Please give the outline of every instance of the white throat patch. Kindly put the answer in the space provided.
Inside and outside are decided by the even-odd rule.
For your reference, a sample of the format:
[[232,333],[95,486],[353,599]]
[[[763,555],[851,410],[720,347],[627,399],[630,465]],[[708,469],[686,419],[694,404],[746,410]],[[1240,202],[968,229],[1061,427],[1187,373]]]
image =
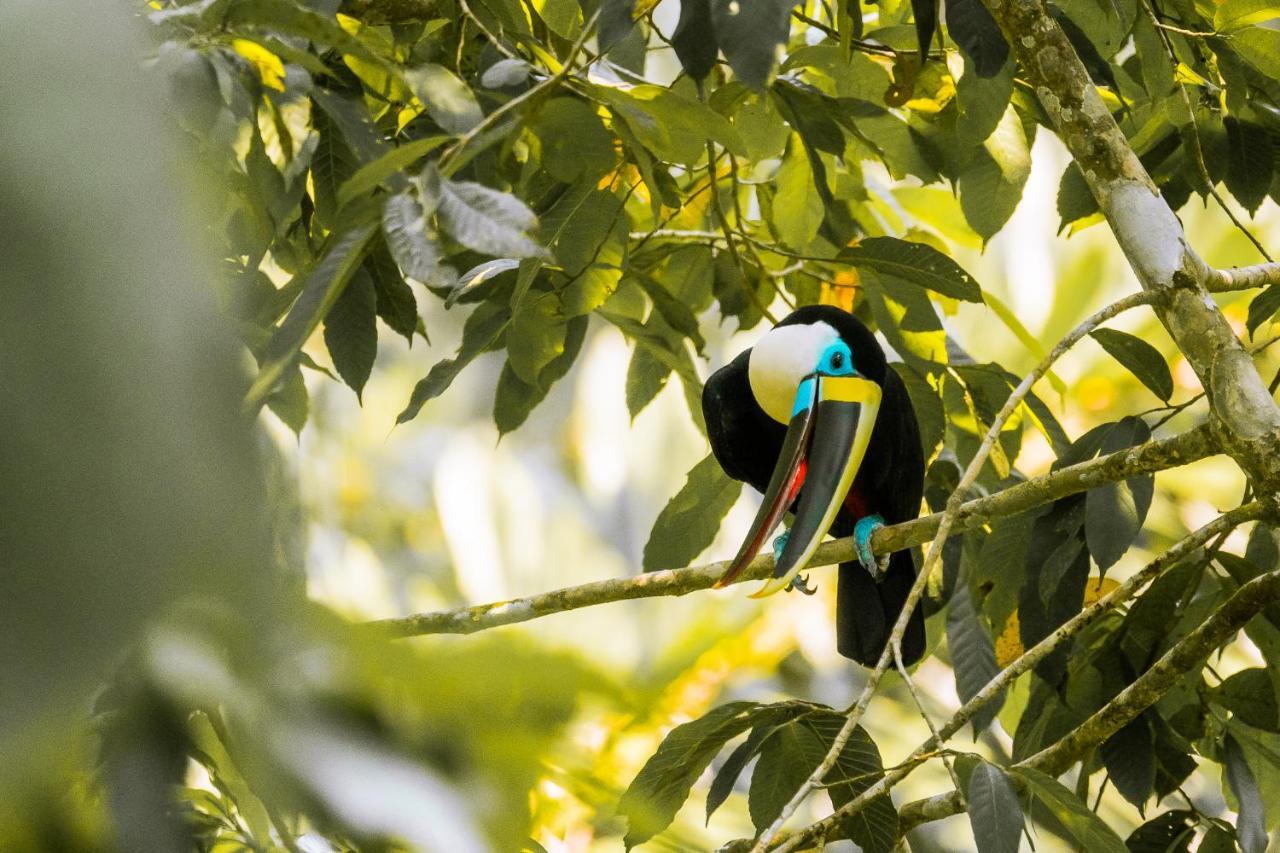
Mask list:
[[796,394],[801,380],[814,371],[824,351],[839,340],[839,335],[835,328],[824,322],[814,324],[781,326],[768,331],[752,348],[748,363],[749,382],[756,401],[770,417],[782,424],[790,422]]

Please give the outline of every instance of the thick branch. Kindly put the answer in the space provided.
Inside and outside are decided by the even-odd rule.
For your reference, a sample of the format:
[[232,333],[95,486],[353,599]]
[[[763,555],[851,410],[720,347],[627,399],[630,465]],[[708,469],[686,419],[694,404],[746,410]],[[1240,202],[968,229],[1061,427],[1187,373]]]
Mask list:
[[787,839],[787,845],[801,845],[822,838],[836,826],[863,809],[872,800],[888,791],[968,723],[978,711],[1000,694],[1019,676],[1030,670],[1065,642],[1078,634],[1103,614],[1127,600],[1166,569],[1198,553],[1209,540],[1261,515],[1265,508],[1261,502],[1253,502],[1226,513],[1180,540],[1138,572],[1074,616],[1006,667],[967,702],[930,738],[915,749],[906,760],[871,787],[827,818],[812,825]]
[[1144,289],[1168,291],[1170,297],[1156,306],[1158,315],[1206,388],[1212,412],[1220,424],[1223,446],[1248,475],[1259,494],[1274,494],[1280,487],[1280,414],[1251,358],[1204,287],[1214,275],[1187,242],[1181,225],[1162,197],[1099,96],[1085,68],[1058,24],[1050,16],[1042,0],[984,0],[1015,54],[1019,65],[1080,169]]
[[1265,287],[1271,285],[1280,285],[1280,264],[1275,262],[1230,269],[1216,269],[1211,271],[1206,282],[1206,287],[1213,292],[1225,292]]
[[[1184,676],[1230,638],[1266,606],[1280,599],[1280,571],[1273,571],[1247,582],[1205,621],[1171,648],[1158,662],[1102,708],[1060,741],[1014,766],[1018,768],[1030,767],[1056,776],[1079,759],[1091,748],[1100,744],[1152,705]],[[901,826],[904,831],[923,822],[941,819],[960,812],[961,806],[958,794],[953,792],[904,805],[900,811]]]
[[[652,572],[629,578],[602,580],[512,600],[372,622],[369,626],[395,637],[445,633],[464,634],[527,621],[543,616],[617,601],[662,596],[677,596],[710,588],[728,567],[725,561],[701,566]],[[991,519],[1013,515],[1102,484],[1191,463],[1217,452],[1208,427],[1202,425],[1185,433],[1074,465],[961,505],[953,530],[966,530],[980,525]],[[876,554],[884,554],[928,542],[938,529],[941,513],[879,529],[870,541]],[[835,564],[855,558],[852,537],[824,543],[809,564],[811,568]],[[772,575],[773,556],[765,554],[756,558],[735,582],[760,579]]]

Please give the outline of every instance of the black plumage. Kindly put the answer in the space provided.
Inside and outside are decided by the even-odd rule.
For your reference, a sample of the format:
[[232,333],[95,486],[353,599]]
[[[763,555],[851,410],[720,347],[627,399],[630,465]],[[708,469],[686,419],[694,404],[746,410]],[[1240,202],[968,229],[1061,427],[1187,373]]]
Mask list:
[[[903,382],[889,365],[873,334],[855,317],[833,306],[808,306],[792,313],[778,325],[825,323],[833,327],[849,346],[859,373],[882,387],[882,399],[867,451],[848,495],[829,532],[835,536],[851,535],[858,518],[878,513],[887,524],[901,523],[918,516],[922,496],[925,466],[916,417]],[[713,454],[728,475],[764,492],[780,454],[787,427],[769,417],[756,401],[748,378],[749,349],[712,375],[704,388],[703,407]],[[892,553],[885,573],[877,582],[857,560],[841,564],[838,573],[836,627],[838,652],[866,666],[876,665],[916,576],[916,569],[911,550]],[[925,648],[923,613],[917,605],[901,644],[905,663],[910,664],[922,658]]]

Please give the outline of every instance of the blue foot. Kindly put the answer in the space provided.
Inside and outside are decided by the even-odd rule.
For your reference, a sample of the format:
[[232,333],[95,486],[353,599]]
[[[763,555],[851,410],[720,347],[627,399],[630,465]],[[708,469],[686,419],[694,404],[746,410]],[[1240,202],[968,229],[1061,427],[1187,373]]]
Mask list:
[[773,539],[773,550],[775,562],[780,559],[782,554],[789,539],[790,531],[786,530]]
[[870,546],[870,540],[875,531],[885,526],[883,518],[879,514],[875,514],[859,519],[855,526],[854,534],[855,548],[859,561],[872,577],[878,579],[882,572],[881,568]]

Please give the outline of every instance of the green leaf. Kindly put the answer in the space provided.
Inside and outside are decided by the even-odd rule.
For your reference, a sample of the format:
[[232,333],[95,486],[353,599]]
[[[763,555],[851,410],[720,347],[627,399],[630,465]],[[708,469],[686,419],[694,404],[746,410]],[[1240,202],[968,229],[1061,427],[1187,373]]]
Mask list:
[[1173,393],[1173,380],[1168,366],[1164,358],[1154,346],[1135,336],[1118,330],[1104,328],[1095,330],[1089,334],[1114,358],[1137,378],[1160,399],[1167,402]]
[[[1252,216],[1265,198],[1271,185],[1274,166],[1274,157],[1272,140],[1268,131],[1259,125],[1228,116],[1223,120],[1227,133],[1229,157],[1225,183],[1231,193]],[[1280,13],[1280,7],[1272,7],[1275,12]]]
[[821,761],[821,753],[817,755],[818,760],[810,763],[814,749],[805,750],[803,739],[814,737],[801,723],[794,722],[777,729],[763,744],[750,786],[748,799],[749,811],[754,826],[759,832],[769,825],[780,815],[783,808]]
[[1280,17],[1280,11],[1273,0],[1227,0],[1215,9],[1213,21],[1215,30],[1224,33],[1230,33],[1260,24]]
[[309,412],[309,395],[304,382],[300,367],[296,364],[288,367],[282,379],[266,401],[266,405],[295,435],[299,435],[308,418]]
[[463,368],[491,346],[508,326],[511,320],[511,312],[509,307],[491,302],[480,303],[468,318],[463,330],[462,341],[455,357],[438,362],[433,366],[425,377],[416,384],[406,407],[397,417],[397,425],[413,419],[425,404],[445,391]]
[[392,330],[410,341],[420,322],[415,294],[404,278],[391,255],[384,238],[378,235],[373,241],[362,267],[372,280],[376,293],[377,313]]
[[1234,31],[1229,46],[1250,65],[1264,76],[1272,80],[1280,78],[1280,31],[1269,26],[1253,26]]
[[960,49],[974,64],[978,77],[992,77],[999,73],[1008,58],[1009,48],[992,16],[980,0],[948,0],[946,7],[946,22],[949,33]]
[[1129,853],[1187,853],[1191,840],[1195,837],[1196,815],[1188,810],[1172,810],[1161,814],[1140,826],[1125,840]]
[[858,267],[872,269],[884,276],[890,276],[946,296],[970,302],[982,302],[982,292],[975,280],[951,258],[929,245],[890,237],[867,237],[853,247],[842,251],[838,257]]
[[1091,853],[1128,853],[1124,843],[1114,831],[1109,827],[1074,794],[1055,779],[1039,771],[1028,768],[1011,768],[1012,772],[1025,783],[1030,791],[1054,816],[1075,841]]
[[656,359],[648,348],[636,345],[629,363],[625,387],[626,401],[629,414],[633,421],[666,385],[672,371],[671,367]]
[[597,42],[601,53],[607,52],[630,34],[636,24],[633,16],[634,0],[604,0],[600,5],[600,14],[597,25]]
[[[957,114],[956,127],[956,141],[961,150],[982,144],[994,132],[1007,109],[1013,90],[1013,70],[1011,62],[1004,65],[997,74],[984,77],[978,73],[975,62],[966,56],[959,63],[952,59],[956,54],[948,54],[948,63],[955,78]],[[963,74],[956,75],[956,65],[962,65]]]
[[355,271],[347,285],[334,303],[324,320],[324,340],[337,371],[344,381],[360,398],[375,361],[377,349],[376,313],[377,295],[373,280],[363,266]]
[[392,176],[406,169],[448,140],[449,137],[437,135],[406,143],[362,166],[342,182],[336,194],[336,204],[340,208],[359,196],[372,191]]
[[[830,772],[823,779],[833,807],[840,808],[868,789],[883,776],[882,758],[875,743],[861,726],[856,726]],[[828,842],[844,838],[854,841],[864,853],[891,853],[899,833],[899,817],[891,798],[886,794],[875,798],[856,814],[842,821],[828,837]],[[805,716],[801,721],[816,737],[805,741],[806,748],[812,750],[810,767],[817,767],[832,745],[847,719],[844,714],[828,709],[818,709]]]
[[612,136],[605,128],[602,120],[593,106],[578,98],[558,97],[550,100],[540,108],[530,127],[541,146],[540,164],[551,176],[565,183],[572,183],[584,177],[591,179],[599,178],[615,165],[616,159]]
[[343,97],[324,89],[317,88],[311,92],[313,103],[321,109],[336,128],[357,160],[362,163],[373,161],[387,152],[390,148],[380,134],[363,102]]
[[618,813],[628,819],[628,830],[623,842],[627,850],[650,839],[669,825],[688,796],[694,782],[727,741],[744,731],[752,721],[749,713],[756,703],[739,701],[720,706],[698,719],[673,728],[624,793],[618,805]]
[[444,287],[452,287],[456,281],[456,270],[442,262],[438,246],[438,234],[428,220],[437,202],[433,197],[426,201],[427,207],[408,193],[398,193],[387,198],[384,204],[382,222],[388,248],[405,275],[424,283]]
[[1227,708],[1238,718],[1247,724],[1266,731],[1280,732],[1280,710],[1277,706],[1275,687],[1269,672],[1261,668],[1249,668],[1233,674],[1215,688],[1210,695],[1211,700]]
[[1237,849],[1234,830],[1229,824],[1221,825],[1217,821],[1208,828],[1197,849],[1197,853],[1236,853]]
[[[1151,504],[1154,488],[1152,476],[1141,476],[1118,482],[1103,484],[1086,492],[1086,511],[1085,532],[1090,554],[1104,573],[1122,557],[1140,532]],[[1140,418],[1128,417],[1118,422],[1103,438],[1101,452],[1106,454],[1144,443],[1150,438],[1150,430]]]
[[506,341],[510,365],[517,376],[529,385],[538,386],[543,370],[565,352],[569,318],[562,311],[558,294],[532,288],[515,308]]
[[705,156],[707,139],[711,139],[738,155],[745,156],[745,148],[736,130],[725,118],[698,101],[682,96],[674,90],[647,83],[624,88],[594,84],[590,91],[621,118],[638,141],[663,160],[693,166]]
[[924,290],[917,286],[907,284],[895,276],[881,277],[870,268],[863,268],[863,280],[876,325],[903,359],[923,373],[932,365],[947,363],[946,335],[933,304]]
[[969,819],[978,853],[1018,853],[1024,821],[1016,790],[1005,773],[996,766],[982,760],[973,770],[966,789]]
[[302,274],[304,281],[300,295],[281,325],[274,331],[264,350],[259,372],[246,396],[245,405],[250,411],[260,406],[287,369],[295,363],[302,346],[329,312],[359,265],[366,247],[376,230],[376,224],[368,223],[355,226],[331,236],[314,267]]
[[757,726],[751,732],[748,738],[732,751],[715,776],[708,792],[705,807],[707,822],[730,795],[743,769],[759,750],[762,742],[774,731],[774,727],[766,726]]
[[1238,803],[1238,818],[1236,827],[1238,842],[1243,853],[1265,853],[1268,843],[1264,803],[1255,777],[1238,742],[1229,732],[1224,735],[1223,746],[1224,775]]
[[775,191],[770,219],[781,243],[798,251],[804,251],[817,236],[824,217],[824,206],[821,198],[815,190],[815,179],[810,159],[798,134],[793,133],[774,181]]
[[573,40],[581,29],[581,10],[577,0],[535,0],[531,5],[536,9],[538,14],[553,32],[567,40]]
[[331,229],[336,220],[337,212],[344,203],[339,201],[341,187],[357,169],[358,161],[333,122],[323,110],[315,110],[312,114],[312,123],[317,133],[317,144],[310,165],[316,219],[323,227]]
[[705,346],[705,341],[700,332],[698,320],[691,309],[667,289],[664,284],[645,274],[636,274],[636,280],[653,302],[656,311],[670,327],[680,334],[692,340],[697,351],[701,353]]
[[493,416],[501,437],[522,425],[536,406],[545,398],[551,387],[567,373],[581,350],[588,324],[586,315],[571,319],[567,324],[563,352],[557,356],[542,369],[536,385],[529,384],[520,378],[509,362],[505,364],[496,389]]
[[466,84],[448,69],[436,64],[427,64],[404,72],[405,80],[425,107],[432,120],[445,131],[456,136],[467,133],[480,124],[484,117],[474,94]]
[[1251,300],[1248,311],[1247,326],[1251,338],[1261,325],[1273,319],[1280,310],[1280,285],[1271,285],[1257,295]]
[[[962,703],[970,700],[1001,670],[996,661],[993,642],[980,617],[967,583],[958,583],[948,605],[946,624],[947,641],[953,664],[957,693]],[[982,708],[972,719],[974,736],[988,727],[1003,704],[1003,693]]]
[[923,454],[926,460],[932,457],[945,434],[945,414],[941,400],[922,373],[904,362],[893,362],[890,366],[902,380],[915,413],[920,432]]
[[718,43],[712,21],[711,0],[682,0],[680,7],[680,16],[671,37],[671,42],[683,69],[692,78],[697,81],[703,80],[715,65],[718,51]]
[[643,554],[643,567],[645,571],[686,566],[713,542],[723,519],[736,501],[741,491],[741,483],[726,476],[712,454],[708,455],[690,470],[684,485],[662,510],[654,524]]
[[1060,219],[1059,231],[1064,230],[1073,222],[1096,214],[1099,210],[1098,204],[1078,165],[1072,162],[1063,173],[1057,196],[1057,209]]
[[1146,717],[1142,714],[1109,737],[1100,748],[1101,757],[1113,784],[1123,797],[1141,811],[1153,792],[1157,769],[1152,732]]
[[537,217],[524,203],[511,194],[498,191],[473,182],[458,182],[442,178],[440,203],[438,214],[442,227],[460,243],[475,251],[499,257],[519,258],[548,256],[546,250],[539,246],[525,233],[537,227]]
[[1011,103],[996,128],[960,173],[958,180],[961,206],[970,225],[986,241],[999,232],[1017,207],[1030,172],[1030,144],[1016,110]]
[[1162,573],[1131,606],[1122,623],[1119,634],[1121,648],[1132,670],[1139,673],[1146,670],[1155,658],[1186,601],[1199,582],[1203,568],[1197,561],[1187,560]]
[[762,89],[768,83],[789,37],[792,0],[754,0],[744,3],[737,0],[710,0],[711,17],[717,44],[737,77],[753,88]]

